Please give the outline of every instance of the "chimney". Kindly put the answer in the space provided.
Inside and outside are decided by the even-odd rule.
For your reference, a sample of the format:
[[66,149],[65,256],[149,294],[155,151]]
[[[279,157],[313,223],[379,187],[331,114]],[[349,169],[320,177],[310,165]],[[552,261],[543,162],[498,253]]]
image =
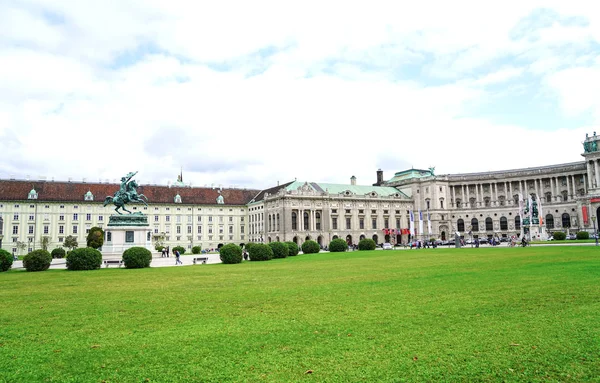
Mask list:
[[351,181],[351,185],[356,185],[356,177],[354,176],[352,176],[350,180]]
[[377,183],[373,185],[376,186],[381,186],[381,185],[383,182],[383,171],[380,169],[378,169],[376,173],[377,173]]

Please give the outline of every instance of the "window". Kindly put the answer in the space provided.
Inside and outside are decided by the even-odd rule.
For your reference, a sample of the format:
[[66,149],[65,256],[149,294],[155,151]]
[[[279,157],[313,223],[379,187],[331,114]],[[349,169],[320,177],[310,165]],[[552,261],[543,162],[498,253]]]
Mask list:
[[14,208],[19,208],[19,206],[20,205],[16,204],[15,203]]
[[244,217],[240,217],[240,221],[243,222],[244,222]]
[[133,243],[134,241],[134,231],[126,231],[125,234],[126,234],[125,238],[125,242],[128,243]]
[[389,214],[389,211],[388,210],[384,210],[384,214]]
[[231,215],[229,218],[229,222],[233,222],[233,218]]
[[371,210],[371,214],[377,214],[377,211],[375,210]]
[[[316,224],[316,230],[321,230],[321,216],[320,212],[316,212],[315,214]],[[279,215],[277,215],[278,223],[278,230],[279,228]]]
[[33,225],[29,225],[28,229],[28,233],[31,234],[35,233],[34,232],[34,227]]
[[98,221],[103,221],[103,216],[101,215],[98,216]]
[[471,223],[472,231],[475,232],[479,231],[478,220],[475,218],[474,217],[471,221]]
[[29,215],[29,221],[33,221],[35,219],[34,215]]
[[505,231],[508,230],[508,221],[506,217],[501,217],[500,220],[500,229]]
[[65,219],[63,214],[61,214],[60,216],[59,214],[59,219],[60,221],[64,221],[64,219]]
[[177,234],[181,234],[181,226],[177,225],[176,228],[176,232]]
[[166,226],[165,229],[165,233],[170,234],[170,226]]
[[223,226],[220,226],[219,229],[219,234],[223,234],[224,233],[224,229]]
[[13,232],[12,230],[13,235],[18,235],[18,226],[14,225],[16,226],[13,226]]
[[332,219],[332,228],[333,230],[337,230],[337,219],[338,218],[334,217]]
[[349,209],[347,209],[345,210],[346,214],[351,214],[351,210]]
[[546,227],[549,229],[553,229],[554,227],[554,218],[552,214],[548,214],[545,219]]
[[383,227],[387,228],[390,227],[390,220],[386,218],[386,219],[383,220]]
[[73,225],[73,231],[72,229],[73,234],[77,234],[78,232],[78,227],[77,225]]
[[179,223],[181,222],[181,217],[182,216],[178,215],[176,217],[176,222]]
[[244,228],[243,224],[240,228],[240,233],[243,234],[244,234]]
[[360,218],[359,221],[359,229],[362,229],[360,230],[364,229],[364,218]]
[[19,221],[19,214],[15,213],[13,217],[13,220],[17,221],[18,219]]
[[292,212],[292,230],[297,230],[297,214],[296,212]]
[[233,226],[229,226],[229,234],[233,234]]
[[208,221],[211,222],[212,222],[212,218],[214,218],[212,216],[208,216]]
[[75,213],[73,215],[73,220],[76,221],[78,220],[78,215],[79,214]]
[[187,234],[192,234],[192,227],[193,226],[189,225],[187,227]]
[[351,218],[346,218],[346,229],[349,230],[351,229]]
[[213,227],[211,226],[209,226],[208,233],[211,234],[213,233]]
[[44,225],[43,230],[43,234],[48,234],[49,232],[49,227],[48,225]]
[[568,213],[564,213],[563,215],[562,213],[562,226],[565,228],[569,228],[571,227],[571,223],[570,216]]
[[332,213],[337,213],[337,209],[332,209]]
[[59,234],[64,234],[64,225],[59,225]]
[[64,239],[63,237],[59,237],[58,239],[59,243],[61,243],[65,240]]
[[464,220],[462,219],[458,219],[457,224],[457,231],[462,232],[466,231],[465,230]]
[[396,228],[399,229],[400,229],[400,219],[396,219]]
[[376,229],[377,227],[377,219],[372,219],[372,229]]
[[44,216],[44,221],[49,221],[50,217],[48,213],[45,213]]
[[78,206],[76,205],[75,204],[73,208],[75,209],[78,209]]
[[170,216],[168,215],[165,216],[166,222],[170,222]]
[[203,227],[199,226],[197,228],[197,233],[200,234],[202,233],[202,228]]
[[515,230],[520,230],[521,228],[521,223],[520,216],[516,216],[515,219]]
[[86,220],[89,221],[91,220],[91,214],[87,213],[86,216]]
[[305,230],[309,230],[309,216],[308,212],[304,212],[303,219],[303,229]]
[[444,200],[442,199],[440,199],[440,208],[443,209],[444,209]]
[[485,221],[486,231],[493,231],[493,222],[492,218],[488,217]]

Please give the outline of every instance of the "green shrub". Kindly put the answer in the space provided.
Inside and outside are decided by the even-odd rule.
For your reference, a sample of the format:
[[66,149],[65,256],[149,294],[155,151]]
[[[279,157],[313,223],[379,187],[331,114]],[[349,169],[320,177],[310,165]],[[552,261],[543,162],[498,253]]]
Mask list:
[[553,235],[553,239],[556,240],[565,240],[566,238],[566,233],[562,232],[554,232]]
[[226,244],[220,248],[220,252],[219,253],[221,261],[225,264],[232,264],[241,263],[242,259],[242,248],[235,244]]
[[288,247],[289,250],[288,255],[289,256],[294,256],[298,255],[299,251],[300,250],[298,246],[295,242],[290,241],[288,242],[284,242]]
[[366,238],[359,241],[358,248],[360,250],[375,250],[376,246],[376,244],[374,240],[372,239]]
[[48,269],[52,261],[52,257],[48,251],[39,249],[41,250],[35,250],[31,252],[23,257],[23,265],[27,271],[44,271]]
[[192,254],[200,254],[202,249],[201,246],[193,246],[192,249]]
[[249,253],[251,248],[255,243],[254,242],[250,242],[246,244],[245,243],[245,248]]
[[577,231],[576,238],[579,240],[585,240],[590,238],[590,236],[588,232],[584,231],[579,231],[578,233]]
[[[122,258],[126,268],[132,269],[135,268],[144,268],[149,267],[152,259],[152,253],[148,249],[141,247],[132,247],[124,251]],[[176,248],[172,249],[175,250]]]
[[268,245],[260,243],[253,243],[248,249],[249,256],[251,261],[267,261],[273,259],[273,253],[272,249]]
[[273,258],[286,258],[289,254],[289,250],[288,246],[284,243],[280,242],[272,242],[267,245],[272,249],[273,253]]
[[186,252],[184,251],[186,251],[184,247],[180,246],[176,246],[171,249],[171,253],[174,255],[176,250],[178,250],[181,256],[182,255]]
[[13,258],[12,254],[5,250],[1,249],[0,250],[0,272],[8,271],[12,266],[13,262]]
[[86,238],[87,246],[92,248],[95,249],[101,248],[104,242],[104,231],[102,228],[98,227],[92,227],[89,232]]
[[306,240],[302,245],[302,250],[304,254],[320,253],[320,247],[318,243],[312,240]]
[[56,258],[61,259],[59,258],[64,258],[66,254],[65,250],[62,248],[56,248],[52,250],[51,254],[52,258]]
[[78,248],[70,251],[66,258],[66,263],[67,269],[72,271],[79,270],[91,270],[100,269],[102,262],[102,255],[100,251],[91,247],[85,248]]
[[345,240],[344,240],[340,238],[336,238],[331,241],[329,245],[329,251],[332,252],[343,252],[347,251],[348,247],[348,245]]
[[166,246],[159,245],[155,245],[155,250],[158,252],[162,252],[162,251],[165,247]]

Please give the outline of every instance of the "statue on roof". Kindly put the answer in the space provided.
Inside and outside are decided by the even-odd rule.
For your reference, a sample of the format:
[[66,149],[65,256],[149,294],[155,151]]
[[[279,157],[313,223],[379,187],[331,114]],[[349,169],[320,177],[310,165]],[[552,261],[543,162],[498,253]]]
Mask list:
[[137,171],[128,173],[127,175],[121,178],[121,182],[120,189],[111,196],[106,196],[103,206],[106,206],[111,203],[116,206],[115,210],[118,214],[122,214],[118,209],[122,209],[130,214],[134,214],[125,208],[125,203],[142,203],[146,206],[148,206],[147,202],[147,198],[145,195],[136,193],[139,186],[136,181],[131,179],[137,174]]
[[431,174],[431,176],[435,176],[434,171],[435,171],[435,167],[429,167],[429,170]]

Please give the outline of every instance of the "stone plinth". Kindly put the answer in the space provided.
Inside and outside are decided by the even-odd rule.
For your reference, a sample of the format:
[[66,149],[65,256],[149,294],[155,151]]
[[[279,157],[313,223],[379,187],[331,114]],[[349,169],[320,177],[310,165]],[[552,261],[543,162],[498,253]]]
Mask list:
[[109,219],[109,223],[105,231],[105,240],[102,249],[102,254],[108,256],[112,255],[120,257],[125,250],[132,247],[144,247],[152,252],[154,251],[151,239],[151,230],[147,220],[147,216],[140,213],[125,215],[111,215]]

